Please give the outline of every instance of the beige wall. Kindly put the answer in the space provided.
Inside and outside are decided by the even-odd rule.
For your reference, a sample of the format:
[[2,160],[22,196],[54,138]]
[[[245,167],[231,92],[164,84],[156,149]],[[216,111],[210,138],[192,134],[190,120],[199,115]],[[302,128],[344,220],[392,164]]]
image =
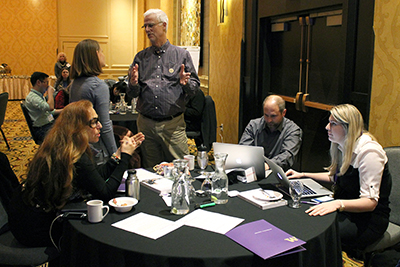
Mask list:
[[0,63],[6,63],[12,68],[12,75],[30,75],[35,71],[39,71],[44,72],[50,75],[54,75],[54,65],[56,61],[57,37],[57,2],[52,0],[28,1],[22,0],[1,0],[0,17]]
[[[228,16],[225,23],[217,26],[217,1],[210,1],[210,16],[209,20],[210,48],[209,83],[209,93],[213,98],[216,104],[217,122],[218,125],[223,124],[223,130],[224,142],[229,143],[238,143],[238,123],[239,107],[240,85],[240,58],[243,16],[243,0],[230,0],[228,3]],[[217,138],[220,141],[219,135]]]
[[373,71],[373,75],[369,129],[378,139],[381,144],[385,147],[390,146],[400,146],[400,50],[400,2],[397,0],[375,0],[374,26],[375,34],[375,47]]
[[126,75],[130,64],[137,51],[137,8],[136,1],[126,0],[70,0],[66,1],[62,0],[58,0],[58,7],[59,51],[64,51],[67,55],[68,61],[72,63],[74,47],[82,40],[88,38],[96,40],[100,43],[106,57],[106,65],[103,69],[103,73],[100,78],[111,78],[117,80],[118,77]]

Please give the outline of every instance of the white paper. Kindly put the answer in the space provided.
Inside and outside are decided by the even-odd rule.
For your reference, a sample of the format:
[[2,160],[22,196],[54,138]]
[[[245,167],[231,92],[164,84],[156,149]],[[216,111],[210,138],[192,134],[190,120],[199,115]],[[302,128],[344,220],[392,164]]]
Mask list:
[[242,222],[245,219],[230,216],[208,211],[203,210],[201,209],[197,209],[176,222],[184,225],[199,228],[205,230],[210,231],[221,234],[225,234],[232,229]]
[[120,221],[111,225],[117,228],[153,239],[157,239],[177,229],[182,226],[182,224],[172,221],[155,216],[151,215],[142,212],[137,214]]
[[137,176],[140,182],[144,181],[142,180],[154,179],[158,179],[163,178],[163,176],[156,174],[158,173],[151,172],[142,168],[138,168],[137,170],[136,168]]

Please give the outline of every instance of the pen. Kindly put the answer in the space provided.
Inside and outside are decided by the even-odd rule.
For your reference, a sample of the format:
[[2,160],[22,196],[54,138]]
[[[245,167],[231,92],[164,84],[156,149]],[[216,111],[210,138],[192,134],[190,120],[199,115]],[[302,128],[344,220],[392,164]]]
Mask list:
[[301,201],[301,203],[306,204],[315,205],[320,204],[316,202],[302,201]]
[[204,208],[214,206],[216,205],[215,202],[207,202],[209,203],[197,204],[195,206],[196,210],[198,208]]

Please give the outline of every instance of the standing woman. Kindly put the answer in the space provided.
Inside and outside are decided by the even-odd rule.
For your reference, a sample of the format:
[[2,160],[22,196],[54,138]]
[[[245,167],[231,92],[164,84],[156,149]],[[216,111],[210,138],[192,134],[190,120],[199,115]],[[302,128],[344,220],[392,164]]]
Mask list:
[[57,61],[55,64],[54,70],[56,78],[59,79],[57,78],[61,77],[61,73],[63,68],[67,68],[69,70],[71,66],[67,61],[67,58],[65,53],[64,52],[60,52],[57,57]]
[[339,228],[343,250],[351,256],[361,258],[359,252],[380,238],[386,230],[389,222],[389,197],[391,189],[391,177],[387,165],[387,157],[382,147],[371,134],[363,130],[364,126],[363,119],[357,108],[349,104],[344,104],[333,107],[326,128],[331,145],[330,151],[331,157],[331,164],[325,173],[301,173],[291,170],[287,172],[288,178],[310,177],[316,180],[333,183],[334,200],[313,206],[306,211],[311,216],[321,216],[338,211]]
[[86,198],[89,194],[94,198],[108,201],[114,197],[121,182],[124,172],[128,167],[128,163],[132,154],[145,138],[141,133],[131,137],[123,137],[121,145],[113,159],[109,159],[106,164],[99,166],[93,162],[92,152],[88,144],[98,142],[100,135],[101,124],[95,111],[89,101],[83,100],[67,105],[60,114],[30,163],[28,169],[27,177],[20,189],[16,191],[9,205],[9,225],[13,234],[20,243],[29,246],[51,246],[53,240],[56,245],[62,233],[61,224],[55,223],[51,226],[58,213],[68,201]]
[[117,150],[113,132],[112,123],[109,116],[109,101],[110,103],[109,89],[105,82],[97,77],[102,73],[102,69],[105,65],[105,56],[102,49],[97,41],[90,39],[85,39],[78,44],[75,49],[70,75],[73,80],[70,90],[70,102],[86,99],[92,102],[94,108],[98,115],[102,125],[100,142],[93,146],[96,151],[97,151],[95,156],[97,164],[101,164]]

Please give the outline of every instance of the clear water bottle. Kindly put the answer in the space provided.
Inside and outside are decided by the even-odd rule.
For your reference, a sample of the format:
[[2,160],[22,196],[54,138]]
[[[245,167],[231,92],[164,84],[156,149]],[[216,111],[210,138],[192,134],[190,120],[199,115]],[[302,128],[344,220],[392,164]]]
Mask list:
[[171,193],[171,213],[178,215],[183,215],[189,213],[190,195],[190,190],[189,183],[187,175],[188,169],[188,161],[183,159],[177,159],[173,161],[174,167],[173,172],[173,176],[174,180]]
[[227,157],[227,153],[216,153],[214,156],[216,169],[214,174],[212,178],[211,199],[211,200],[217,204],[224,204],[228,202],[228,178],[226,173],[225,172],[225,162]]
[[126,196],[136,198],[139,202],[140,198],[140,184],[139,179],[138,179],[136,174],[136,170],[132,169],[130,169],[126,172],[128,172],[128,176],[125,183],[125,190]]

